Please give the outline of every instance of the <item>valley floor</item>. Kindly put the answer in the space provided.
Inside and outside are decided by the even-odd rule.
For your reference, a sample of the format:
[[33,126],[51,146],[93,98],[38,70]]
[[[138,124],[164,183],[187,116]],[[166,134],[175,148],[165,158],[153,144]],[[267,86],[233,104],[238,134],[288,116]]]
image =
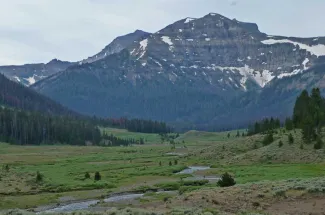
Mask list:
[[[249,137],[236,137],[237,131],[232,131],[228,139],[228,132],[216,133],[191,131],[181,135],[176,140],[176,148],[167,143],[162,143],[158,134],[136,134],[123,130],[107,129],[107,133],[122,137],[145,138],[146,145],[127,147],[83,147],[58,145],[54,146],[16,146],[5,144],[0,144],[0,164],[2,168],[0,175],[0,210],[7,214],[20,214],[22,211],[11,211],[10,209],[18,208],[22,210],[33,212],[40,212],[70,204],[94,200],[99,201],[87,209],[89,214],[99,213],[106,214],[265,214],[282,214],[325,214],[325,154],[323,149],[314,150],[312,145],[306,145],[301,142],[301,134],[299,130],[289,132],[282,129],[274,136],[274,142],[266,146],[262,144],[263,135],[256,135]],[[216,182],[225,171],[231,173],[237,182],[236,186],[224,188],[217,187]],[[136,198],[124,199],[117,201],[106,201],[111,196],[126,194],[140,194]],[[195,166],[186,174],[176,174],[190,166]],[[294,137],[294,143],[289,145],[288,138],[290,132]],[[99,172],[102,180],[94,181],[95,172]],[[90,178],[84,177],[88,171]],[[278,145],[281,139],[283,146]]]

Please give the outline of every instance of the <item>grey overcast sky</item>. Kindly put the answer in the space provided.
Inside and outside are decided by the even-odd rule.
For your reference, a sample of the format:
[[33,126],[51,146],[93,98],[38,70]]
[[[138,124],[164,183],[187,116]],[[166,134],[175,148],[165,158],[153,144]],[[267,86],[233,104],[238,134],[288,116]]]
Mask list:
[[211,12],[219,13],[230,18],[235,18],[241,21],[254,22],[258,24],[261,31],[271,35],[300,36],[300,37],[325,36],[324,22],[325,18],[325,0],[192,0],[0,0],[0,65],[47,62],[54,58],[63,60],[76,61],[86,58],[98,52],[116,37],[139,29],[151,32],[155,32],[169,24],[186,17],[201,17]]

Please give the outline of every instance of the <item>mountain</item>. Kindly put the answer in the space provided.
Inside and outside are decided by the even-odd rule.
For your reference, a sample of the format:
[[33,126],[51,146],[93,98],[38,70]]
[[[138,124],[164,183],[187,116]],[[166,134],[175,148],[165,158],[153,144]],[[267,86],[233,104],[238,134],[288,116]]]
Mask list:
[[68,67],[78,63],[80,64],[94,62],[114,53],[118,53],[119,52],[133,43],[138,42],[143,39],[144,39],[151,34],[140,30],[136,30],[135,32],[122,36],[116,38],[99,53],[85,60],[80,61],[76,63],[74,62],[61,61],[56,59],[51,60],[49,63],[43,64],[44,63],[37,64],[33,64],[4,66],[0,66],[0,73],[4,75],[13,81],[21,83],[26,86],[29,86],[45,78],[67,69]]
[[134,32],[126,35],[120,36],[116,38],[100,52],[97,54],[93,56],[81,61],[83,63],[91,63],[104,58],[112,54],[118,53],[127,47],[142,40],[147,38],[150,34],[150,33],[142,31],[143,30],[137,30]]
[[22,85],[7,79],[4,75],[0,74],[0,106],[14,107],[15,108],[28,111],[38,111],[42,113],[46,113],[58,115],[72,115],[74,116],[78,114],[68,109],[46,97],[38,93],[33,90]]
[[[259,31],[257,24],[242,22],[215,13],[211,13],[199,19],[189,18],[180,20],[168,26],[140,41],[132,43],[120,52],[107,56],[97,61],[80,65],[73,65],[63,72],[56,74],[33,85],[34,89],[75,110],[85,114],[114,117],[122,116],[148,118],[167,121],[181,128],[212,129],[244,126],[250,121],[261,117],[281,114],[288,115],[287,110],[292,110],[294,91],[301,88],[301,82],[296,80],[313,70],[312,68],[325,62],[325,37],[306,38],[271,36]],[[293,80],[291,88],[285,87],[289,80]]]
[[0,66],[0,73],[5,75],[7,77],[12,80],[23,84],[24,85],[29,86],[33,84],[42,79],[64,70],[74,63],[64,61],[56,60],[58,59],[54,59],[49,62],[45,64],[42,63],[38,64],[30,64],[20,65]]

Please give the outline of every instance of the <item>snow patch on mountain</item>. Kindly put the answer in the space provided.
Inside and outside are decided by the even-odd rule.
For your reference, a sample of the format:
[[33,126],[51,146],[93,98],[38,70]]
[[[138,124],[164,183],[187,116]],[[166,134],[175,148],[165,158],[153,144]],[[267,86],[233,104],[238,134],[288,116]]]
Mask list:
[[173,45],[173,43],[169,37],[167,36],[163,36],[161,37],[162,41],[171,46]]
[[196,19],[194,18],[188,18],[190,17],[186,18],[185,22],[183,23],[188,23]]
[[16,76],[13,77],[16,81],[21,82],[20,78]]
[[297,42],[286,39],[277,40],[273,39],[269,39],[267,40],[260,41],[264,44],[269,45],[271,45],[281,43],[290,43],[296,46],[297,44],[301,50],[302,49],[303,49],[307,51],[313,55],[316,55],[317,57],[325,55],[325,45],[321,44],[313,45],[314,46],[309,46],[309,45]]
[[304,69],[304,70],[308,70],[306,69],[310,68],[305,65],[309,62],[309,59],[307,58],[303,61],[302,65],[303,63]]
[[[140,46],[139,51],[143,51],[142,52],[139,57],[138,60],[142,58],[146,52],[146,49],[148,45],[148,39],[143,39],[145,40],[140,41]],[[138,53],[139,55],[139,52]]]
[[294,75],[296,75],[302,72],[302,70],[300,69],[294,69],[296,70],[292,70],[294,71],[290,73],[283,73],[276,77],[279,79],[281,79],[285,77],[290,77]]
[[247,89],[245,85],[247,80],[249,78],[255,81],[259,86],[263,87],[268,83],[275,78],[275,77],[272,72],[271,72],[268,70],[263,70],[262,72],[258,71],[256,71],[248,66],[248,65],[243,66],[245,67],[215,67],[223,71],[230,71],[234,73],[236,72],[240,72],[239,73],[242,77],[240,81],[241,85],[245,90]]
[[28,80],[28,84],[29,86],[35,83],[36,82],[35,77],[35,75],[32,76],[27,78],[24,78],[27,82]]

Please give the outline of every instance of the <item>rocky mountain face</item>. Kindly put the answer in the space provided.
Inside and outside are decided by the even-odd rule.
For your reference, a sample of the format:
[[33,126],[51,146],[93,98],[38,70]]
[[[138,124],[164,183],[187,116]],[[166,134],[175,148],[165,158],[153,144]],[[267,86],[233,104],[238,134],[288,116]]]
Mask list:
[[87,59],[77,62],[72,62],[62,61],[54,59],[48,63],[44,64],[43,63],[37,64],[29,64],[16,66],[0,66],[0,72],[13,81],[21,83],[26,86],[34,84],[40,80],[65,70],[69,67],[76,64],[90,63],[95,61],[100,60],[109,55],[119,52],[130,45],[148,37],[151,34],[140,30],[136,30],[135,32],[122,36],[118,37],[115,39],[99,53]]
[[7,66],[0,66],[0,73],[5,75],[7,77],[13,81],[21,83],[24,85],[29,86],[33,84],[42,79],[64,70],[74,63],[62,61],[55,59],[53,59],[53,60],[45,64],[42,63],[38,64],[28,64],[16,66],[17,65]]
[[134,32],[126,35],[120,36],[116,38],[100,52],[97,54],[93,56],[81,61],[83,63],[91,63],[104,58],[112,54],[118,53],[127,47],[133,44],[133,43],[137,43],[142,40],[147,38],[150,34],[150,33],[142,31],[143,30],[137,30]]
[[[325,62],[325,37],[309,38],[303,38],[272,36],[260,32],[256,24],[232,20],[218,14],[211,13],[199,19],[187,18],[174,23],[138,42],[133,42],[120,52],[105,57],[94,62],[71,66],[66,70],[35,84],[33,88],[46,95],[77,111],[87,114],[114,117],[122,116],[148,118],[168,121],[181,128],[216,129],[246,125],[250,121],[267,116],[286,116],[290,114],[285,110],[292,110],[295,93],[301,90],[302,82],[298,81],[304,75],[315,73],[313,68]],[[285,87],[289,80],[293,80],[291,88]]]

